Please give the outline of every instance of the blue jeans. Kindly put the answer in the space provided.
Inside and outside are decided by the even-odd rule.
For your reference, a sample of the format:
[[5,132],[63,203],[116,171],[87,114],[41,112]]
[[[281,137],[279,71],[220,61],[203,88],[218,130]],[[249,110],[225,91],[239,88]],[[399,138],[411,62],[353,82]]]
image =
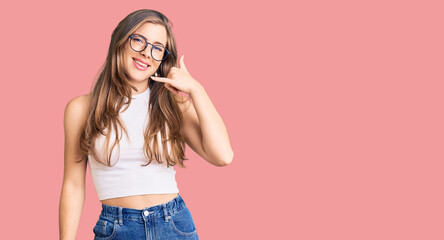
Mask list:
[[118,207],[106,205],[102,204],[102,210],[98,220],[93,229],[95,236],[94,240],[111,240],[109,239],[119,240],[123,239],[128,240],[137,240],[142,239],[146,240],[183,239],[191,240],[198,239],[197,231],[191,214],[180,194],[176,198],[166,203],[146,208],[141,210],[137,209]]

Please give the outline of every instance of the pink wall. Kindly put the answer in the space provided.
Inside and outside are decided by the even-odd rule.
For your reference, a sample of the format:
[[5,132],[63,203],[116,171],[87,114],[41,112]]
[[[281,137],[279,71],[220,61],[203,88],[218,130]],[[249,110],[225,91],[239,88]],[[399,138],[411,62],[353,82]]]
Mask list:
[[[148,8],[159,10],[171,19],[180,55],[185,54],[187,69],[206,89],[228,128],[235,155],[232,165],[222,168],[213,167],[188,149],[188,169],[176,168],[179,188],[193,215],[201,239],[351,239],[444,239],[443,149],[444,139],[443,89],[444,71],[443,5],[435,1],[352,1],[278,1],[267,2],[243,1],[140,1],[103,1],[62,3],[58,1],[23,1],[1,5],[1,104],[2,164],[0,178],[2,188],[1,213],[2,239],[29,239],[37,235],[39,239],[58,239],[58,205],[63,173],[63,111],[69,100],[88,91],[98,70],[105,58],[112,31],[120,20],[135,9]],[[100,205],[88,171],[86,200],[77,239],[92,239],[92,228],[99,214]]]

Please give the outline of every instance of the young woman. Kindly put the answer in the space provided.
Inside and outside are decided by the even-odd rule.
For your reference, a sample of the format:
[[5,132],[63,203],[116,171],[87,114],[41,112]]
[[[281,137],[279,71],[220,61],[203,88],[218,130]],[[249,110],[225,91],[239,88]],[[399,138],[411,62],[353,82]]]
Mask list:
[[[120,22],[113,32],[106,61],[91,92],[73,99],[66,106],[64,119],[65,143],[64,177],[60,200],[59,219],[61,239],[75,239],[83,207],[85,194],[85,175],[88,162],[99,199],[102,204],[102,211],[93,230],[96,239],[198,239],[197,231],[190,212],[180,194],[175,179],[174,164],[185,167],[185,143],[206,161],[216,166],[224,166],[230,163],[234,157],[227,131],[223,122],[201,84],[190,75],[184,63],[184,55],[180,58],[177,65],[177,51],[174,37],[167,18],[158,11],[144,9],[131,13]],[[181,92],[190,97],[182,97]]]

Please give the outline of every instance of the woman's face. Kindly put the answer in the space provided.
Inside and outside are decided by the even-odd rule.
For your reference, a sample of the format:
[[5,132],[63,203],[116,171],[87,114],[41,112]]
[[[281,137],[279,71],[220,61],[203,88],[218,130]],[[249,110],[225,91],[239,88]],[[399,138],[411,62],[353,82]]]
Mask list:
[[[154,75],[158,68],[161,62],[154,60],[151,54],[151,45],[149,44],[143,51],[139,52],[135,52],[130,46],[130,40],[128,39],[125,44],[123,48],[123,63],[125,72],[131,81],[136,87],[141,86],[141,84],[147,84],[146,82],[150,76]],[[145,23],[138,28],[137,28],[133,34],[136,34],[144,36],[148,42],[156,45],[159,44],[166,46],[167,40],[167,33],[165,27],[159,24]],[[142,65],[137,62],[138,61],[142,62]]]

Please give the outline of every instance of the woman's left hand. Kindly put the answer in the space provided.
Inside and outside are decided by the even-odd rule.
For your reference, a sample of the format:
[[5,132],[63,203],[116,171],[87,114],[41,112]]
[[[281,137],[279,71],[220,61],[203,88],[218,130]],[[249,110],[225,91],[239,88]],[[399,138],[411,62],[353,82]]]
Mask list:
[[184,55],[182,55],[179,61],[179,67],[171,67],[169,72],[166,78],[164,77],[157,77],[151,76],[152,79],[159,82],[163,82],[165,87],[169,90],[176,94],[179,94],[179,92],[183,92],[189,94],[194,91],[202,87],[199,82],[192,77],[189,73],[184,63]]

